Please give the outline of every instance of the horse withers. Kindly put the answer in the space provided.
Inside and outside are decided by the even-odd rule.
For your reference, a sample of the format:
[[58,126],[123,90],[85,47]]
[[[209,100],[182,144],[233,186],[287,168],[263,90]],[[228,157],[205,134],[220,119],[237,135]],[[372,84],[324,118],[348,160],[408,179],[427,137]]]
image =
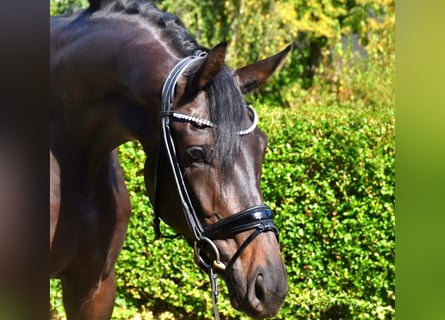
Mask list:
[[51,17],[51,36],[51,74],[50,227],[50,252],[51,276],[62,280],[64,306],[68,319],[110,319],[115,297],[114,267],[124,240],[131,210],[129,198],[115,149],[126,141],[138,139],[147,155],[144,172],[146,188],[157,216],[183,235],[194,249],[197,264],[210,275],[212,285],[216,291],[216,275],[222,276],[227,284],[232,305],[255,319],[276,315],[288,291],[286,270],[280,252],[277,227],[273,224],[273,213],[263,202],[260,186],[261,168],[266,146],[266,136],[256,127],[257,117],[255,110],[246,104],[243,95],[263,84],[280,65],[290,51],[291,46],[271,57],[232,71],[225,64],[226,43],[222,43],[211,49],[200,46],[189,34],[178,18],[157,9],[153,3],[142,1],[91,1],[90,7],[71,16]]

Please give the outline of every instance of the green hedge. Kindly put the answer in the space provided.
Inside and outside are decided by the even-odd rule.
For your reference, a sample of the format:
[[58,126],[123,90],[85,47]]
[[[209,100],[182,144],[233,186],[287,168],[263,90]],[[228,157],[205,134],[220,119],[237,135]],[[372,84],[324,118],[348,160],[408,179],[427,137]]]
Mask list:
[[[290,110],[269,106],[257,106],[261,120],[261,127],[269,135],[269,144],[264,165],[262,187],[266,202],[277,212],[276,222],[281,232],[281,246],[289,275],[290,293],[277,319],[393,319],[395,294],[394,281],[394,123],[391,109],[387,113],[343,107],[309,107]],[[142,170],[145,156],[136,143],[128,143],[120,148],[122,164],[125,169],[134,209],[127,239],[117,266],[119,293],[116,315],[125,318],[137,309],[145,308],[155,314],[167,312],[166,319],[178,319],[168,314],[185,315],[191,319],[212,319],[211,301],[208,280],[193,264],[192,251],[183,240],[169,240],[153,241],[154,235],[151,227],[152,217],[147,198],[143,194]],[[244,318],[230,306],[223,284],[223,296],[220,303],[221,312],[229,319]]]
[[282,313],[283,318],[326,319],[329,313],[338,314],[332,319],[360,319],[364,318],[379,319],[390,318],[394,310],[394,163],[393,122],[391,118],[381,119],[355,109],[338,107],[320,107],[316,112],[301,110],[293,113],[276,111],[269,113],[265,124],[270,138],[270,149],[267,154],[263,179],[263,193],[278,214],[277,221],[282,233],[282,247],[290,276],[291,292]]
[[[393,109],[374,111],[364,108],[311,106],[289,109],[257,104],[262,129],[267,133],[269,140],[263,171],[262,188],[266,201],[277,213],[276,222],[281,232],[281,247],[288,270],[290,291],[278,319],[393,319],[395,299],[394,276],[394,126]],[[144,319],[152,319],[155,314],[164,319],[212,319],[210,290],[207,278],[193,263],[192,250],[182,239],[154,241],[151,207],[145,195],[142,170],[145,156],[138,143],[130,142],[120,147],[120,155],[132,201],[133,209],[128,235],[116,267],[119,291],[114,315],[116,319],[131,319],[137,313]],[[219,305],[222,313],[227,319],[245,319],[230,306],[225,285],[221,282],[222,297]],[[163,232],[173,232],[167,228]]]

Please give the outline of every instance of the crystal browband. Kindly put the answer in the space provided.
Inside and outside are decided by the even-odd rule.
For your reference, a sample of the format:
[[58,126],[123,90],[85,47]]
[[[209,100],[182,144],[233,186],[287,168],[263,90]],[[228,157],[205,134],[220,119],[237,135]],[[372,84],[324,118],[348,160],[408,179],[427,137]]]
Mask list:
[[[214,128],[218,126],[209,120],[187,114],[182,113],[173,111],[167,111],[165,112],[161,112],[161,116],[168,116],[174,119],[182,121],[186,121],[191,123],[198,127],[207,127]],[[238,131],[238,134],[242,136],[246,135],[252,132],[256,127],[258,122],[258,118],[256,112],[252,107],[248,105],[247,108],[251,114],[251,118],[252,122],[251,126],[247,129]]]

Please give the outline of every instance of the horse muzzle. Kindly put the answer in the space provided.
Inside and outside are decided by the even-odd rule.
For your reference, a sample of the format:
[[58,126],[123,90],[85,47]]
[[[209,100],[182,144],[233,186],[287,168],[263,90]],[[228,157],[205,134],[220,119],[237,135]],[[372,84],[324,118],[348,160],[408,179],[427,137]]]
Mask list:
[[[228,217],[204,228],[203,238],[195,242],[195,261],[207,274],[213,269],[224,277],[228,286],[232,305],[237,309],[245,312],[250,316],[257,319],[273,316],[277,314],[288,292],[287,276],[285,267],[280,255],[268,253],[266,246],[272,248],[271,252],[279,252],[278,248],[279,233],[273,222],[273,213],[269,207],[262,205],[246,210]],[[238,248],[227,264],[221,261],[219,249],[213,240],[232,238],[238,234],[250,230],[254,230]],[[257,238],[258,243],[250,249],[255,251],[250,253],[256,266],[253,272],[240,261],[240,257]],[[256,245],[262,248],[258,252]]]

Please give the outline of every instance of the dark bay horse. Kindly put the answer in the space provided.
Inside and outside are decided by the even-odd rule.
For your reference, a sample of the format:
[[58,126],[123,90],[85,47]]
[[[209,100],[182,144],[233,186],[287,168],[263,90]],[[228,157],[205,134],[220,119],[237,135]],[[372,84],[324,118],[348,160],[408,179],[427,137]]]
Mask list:
[[128,140],[139,140],[147,155],[144,172],[146,188],[155,209],[155,214],[180,233],[194,247],[197,264],[209,274],[215,292],[217,275],[222,276],[227,284],[232,305],[255,319],[276,315],[288,291],[286,270],[280,254],[277,229],[273,223],[273,212],[264,205],[260,189],[261,167],[266,146],[266,136],[256,127],[257,117],[254,110],[246,104],[243,95],[263,84],[280,65],[290,50],[290,46],[274,56],[233,71],[225,66],[226,44],[222,43],[211,49],[200,46],[188,33],[178,18],[157,9],[150,1],[91,1],[90,7],[71,16],[51,18],[50,43],[51,136],[50,151],[50,255],[51,277],[61,278],[64,305],[68,319],[110,319],[116,292],[114,267],[123,243],[131,210],[129,198],[115,148]]

